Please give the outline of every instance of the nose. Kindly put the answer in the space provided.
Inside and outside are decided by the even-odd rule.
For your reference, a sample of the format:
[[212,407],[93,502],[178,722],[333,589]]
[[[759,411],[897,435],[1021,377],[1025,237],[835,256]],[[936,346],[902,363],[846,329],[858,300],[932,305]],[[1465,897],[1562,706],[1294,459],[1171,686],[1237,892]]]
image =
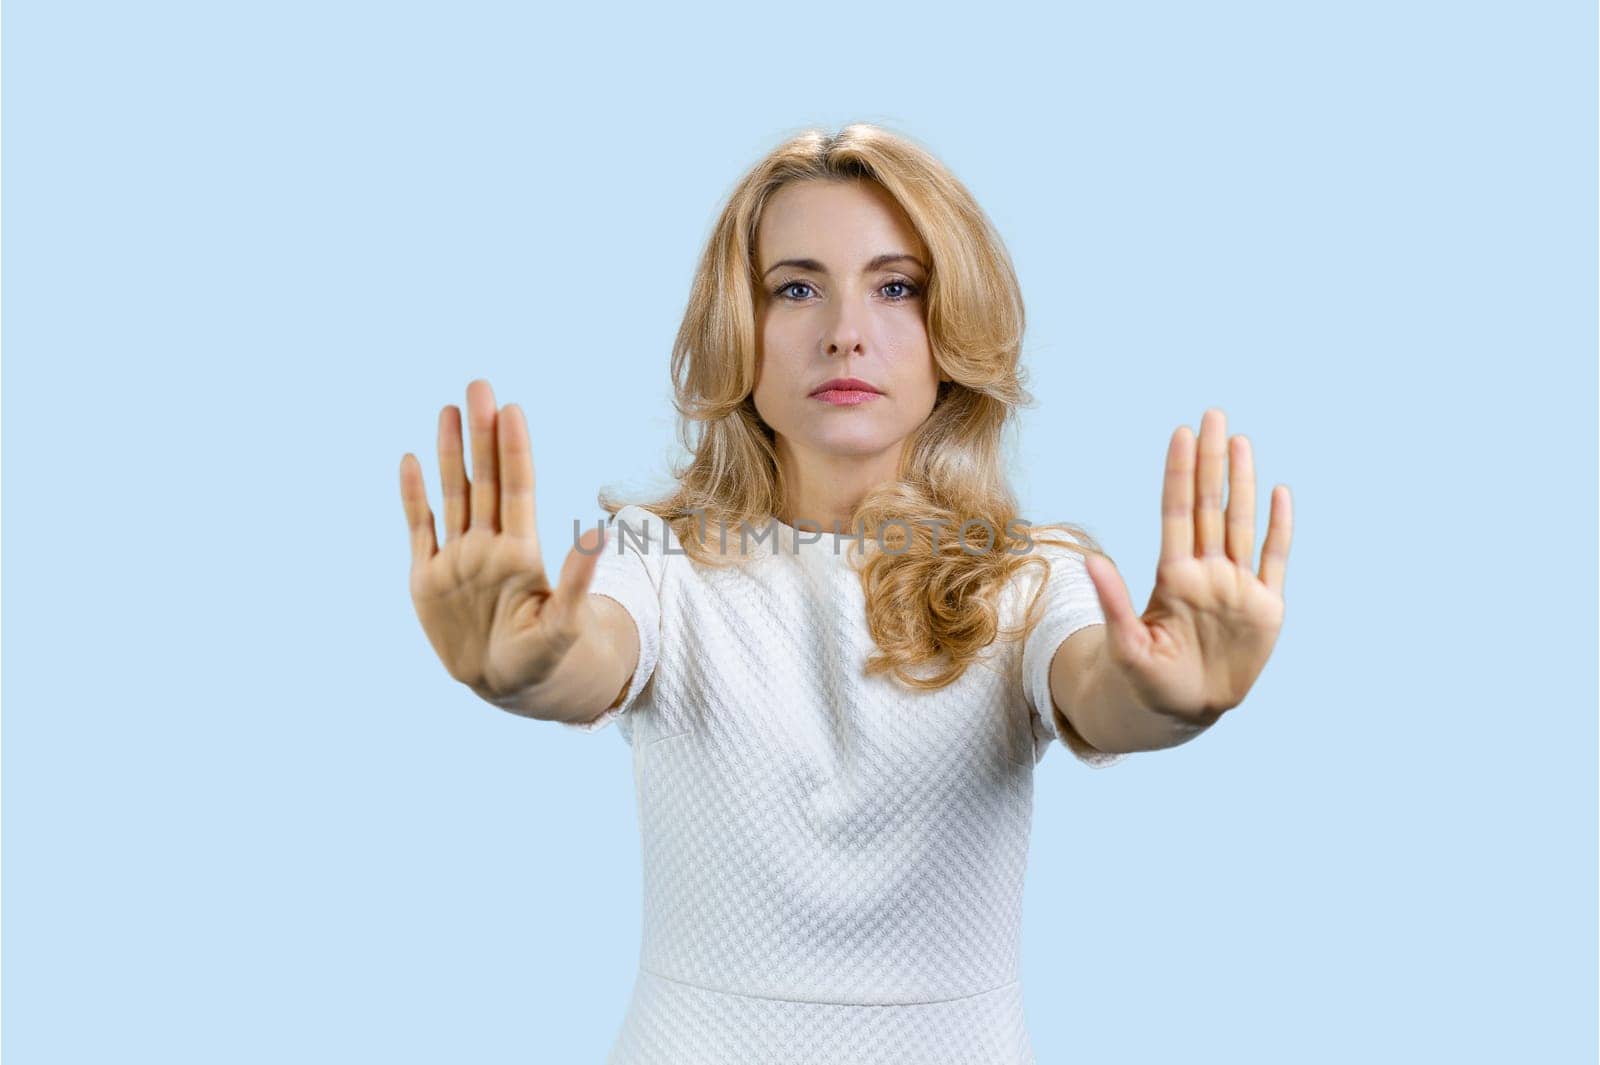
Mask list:
[[826,338],[826,354],[831,357],[842,355],[846,356],[863,354],[863,334],[855,320],[854,314],[847,309],[841,309]]

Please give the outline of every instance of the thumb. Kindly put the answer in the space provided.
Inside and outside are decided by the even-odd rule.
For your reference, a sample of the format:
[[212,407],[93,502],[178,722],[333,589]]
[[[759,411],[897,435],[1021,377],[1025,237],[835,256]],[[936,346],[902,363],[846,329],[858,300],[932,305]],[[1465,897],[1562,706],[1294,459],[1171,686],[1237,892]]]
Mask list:
[[569,552],[562,566],[554,594],[558,609],[569,618],[574,617],[585,602],[599,558],[608,541],[607,531],[603,528],[587,529]]
[[1093,583],[1103,612],[1106,618],[1107,636],[1118,648],[1124,661],[1135,659],[1148,639],[1141,617],[1135,610],[1125,584],[1115,564],[1105,555],[1088,551],[1083,557],[1086,569]]

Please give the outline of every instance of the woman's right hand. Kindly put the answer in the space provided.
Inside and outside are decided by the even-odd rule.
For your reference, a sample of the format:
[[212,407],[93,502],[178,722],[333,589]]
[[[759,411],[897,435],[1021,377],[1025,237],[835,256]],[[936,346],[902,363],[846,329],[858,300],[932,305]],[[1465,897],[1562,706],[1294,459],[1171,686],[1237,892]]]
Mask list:
[[401,490],[411,541],[410,593],[421,626],[450,675],[494,703],[547,681],[594,617],[587,593],[604,540],[601,530],[589,530],[565,559],[556,588],[547,581],[536,532],[531,451],[522,409],[511,403],[497,413],[489,382],[479,379],[467,385],[467,403],[471,432],[473,479],[469,484],[463,458],[460,410],[451,404],[442,409],[438,425],[438,453],[445,512],[445,544],[438,547],[419,462],[411,452],[403,456],[400,469]]

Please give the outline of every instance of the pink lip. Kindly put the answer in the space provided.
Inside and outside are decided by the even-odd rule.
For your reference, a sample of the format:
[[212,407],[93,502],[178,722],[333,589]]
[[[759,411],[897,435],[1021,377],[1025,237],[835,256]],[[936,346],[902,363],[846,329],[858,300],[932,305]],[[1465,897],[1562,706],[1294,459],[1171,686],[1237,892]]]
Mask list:
[[813,393],[811,397],[833,405],[855,405],[879,398],[880,394],[876,392],[854,389],[829,389]]
[[[811,397],[820,398],[831,395],[836,397],[850,395],[857,393],[879,394],[879,390],[869,382],[853,377],[828,379],[812,392]],[[839,402],[839,398],[831,398],[828,402]],[[858,398],[850,402],[861,402]]]

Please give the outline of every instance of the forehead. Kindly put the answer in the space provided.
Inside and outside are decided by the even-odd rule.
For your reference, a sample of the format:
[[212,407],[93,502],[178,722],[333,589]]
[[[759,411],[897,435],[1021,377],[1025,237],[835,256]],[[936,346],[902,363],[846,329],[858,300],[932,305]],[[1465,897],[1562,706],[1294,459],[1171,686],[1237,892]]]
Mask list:
[[856,180],[845,182],[808,180],[788,183],[771,196],[764,207],[757,234],[756,249],[759,269],[780,258],[805,257],[818,259],[834,271],[853,271],[877,254],[893,251],[910,253],[926,261],[927,253],[903,209],[886,190],[872,181]]

